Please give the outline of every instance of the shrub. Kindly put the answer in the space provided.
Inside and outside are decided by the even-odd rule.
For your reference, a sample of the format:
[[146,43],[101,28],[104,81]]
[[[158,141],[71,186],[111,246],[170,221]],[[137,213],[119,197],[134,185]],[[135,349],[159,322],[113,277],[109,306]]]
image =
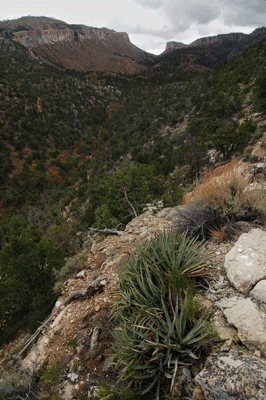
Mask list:
[[250,177],[240,167],[237,161],[234,160],[224,166],[215,170],[210,170],[205,173],[200,184],[185,199],[185,206],[182,211],[177,211],[179,219],[177,223],[179,231],[187,230],[191,236],[195,235],[199,235],[203,238],[208,236],[211,229],[242,220],[264,222],[266,214],[266,190],[263,185],[255,184],[250,185]]
[[195,300],[195,285],[191,277],[204,275],[204,267],[211,256],[203,253],[203,246],[194,239],[187,238],[185,234],[178,235],[174,232],[165,232],[159,234],[147,243],[137,246],[129,258],[123,264],[123,269],[120,275],[119,290],[116,294],[114,314],[120,326],[114,331],[115,343],[115,355],[117,359],[116,367],[122,368],[119,379],[123,381],[130,381],[139,396],[145,395],[151,391],[158,400],[162,394],[162,387],[167,388],[171,393],[179,366],[184,362],[196,359],[203,340],[209,333],[209,327],[204,315],[201,315],[199,305]]
[[59,385],[64,375],[64,371],[62,361],[62,360],[58,359],[52,364],[43,366],[43,367],[39,372],[39,377],[40,379],[38,383],[38,400],[64,400],[56,394],[58,391]]
[[257,156],[250,153],[246,153],[241,156],[241,160],[245,162],[249,161],[254,163],[258,161],[258,157]]
[[226,218],[221,216],[217,210],[213,208],[207,207],[203,200],[200,200],[196,200],[187,205],[182,209],[177,208],[176,213],[176,222],[173,226],[178,233],[186,232],[191,237],[199,237],[204,239],[208,236],[211,229],[218,226],[221,226],[229,221]]
[[16,372],[4,372],[0,380],[0,398],[3,400],[22,400],[27,399],[29,400],[34,398],[33,387],[33,379],[32,374],[25,370],[20,370]]

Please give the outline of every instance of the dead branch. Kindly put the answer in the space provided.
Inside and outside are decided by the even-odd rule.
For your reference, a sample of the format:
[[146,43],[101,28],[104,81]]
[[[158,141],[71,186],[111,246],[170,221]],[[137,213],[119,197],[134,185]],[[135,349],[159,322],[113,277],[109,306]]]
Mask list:
[[89,230],[96,232],[111,234],[121,235],[124,232],[122,231],[117,231],[119,230],[105,228],[105,229],[89,228]]
[[134,207],[130,201],[129,201],[125,187],[122,187],[122,191],[124,195],[126,200],[133,212],[135,218],[139,217],[138,216],[138,215]]

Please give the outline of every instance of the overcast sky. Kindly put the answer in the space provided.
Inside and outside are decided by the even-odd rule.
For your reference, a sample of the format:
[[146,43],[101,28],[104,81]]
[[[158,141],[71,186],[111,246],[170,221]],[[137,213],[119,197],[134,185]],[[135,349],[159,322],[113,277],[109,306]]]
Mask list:
[[266,25],[266,0],[85,0],[31,0],[0,0],[0,20],[19,18],[26,15],[54,17],[70,24],[82,24],[94,27],[104,27],[121,32],[127,32],[132,43],[144,50],[154,54],[159,54],[165,50],[166,42],[171,41],[182,42],[188,44],[200,37],[232,32],[239,32],[250,33],[255,29]]

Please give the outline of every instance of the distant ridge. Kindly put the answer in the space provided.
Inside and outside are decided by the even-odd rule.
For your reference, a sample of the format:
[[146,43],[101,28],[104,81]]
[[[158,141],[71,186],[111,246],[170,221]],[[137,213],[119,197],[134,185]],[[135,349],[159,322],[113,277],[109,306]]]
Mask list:
[[62,21],[46,17],[33,17],[29,16],[20,18],[16,20],[4,21],[0,21],[0,29],[5,32],[7,36],[19,42],[30,50],[32,56],[47,64],[54,66],[60,69],[74,69],[78,71],[83,71],[106,70],[128,74],[139,72],[154,63],[156,57],[138,48],[131,43],[128,36],[125,32],[120,33],[106,28],[98,28],[88,27],[84,25],[70,25]]
[[30,51],[31,56],[44,63],[62,70],[74,70],[82,72],[102,71],[114,73],[131,74],[139,73],[148,68],[167,60],[173,64],[173,71],[182,64],[180,68],[186,71],[201,71],[212,68],[235,55],[244,51],[246,47],[261,39],[266,37],[266,27],[259,28],[250,34],[238,33],[221,34],[214,36],[200,38],[187,45],[183,43],[171,41],[166,44],[166,50],[158,56],[145,52],[132,44],[126,32],[118,32],[105,28],[97,28],[80,25],[68,24],[62,21],[43,16],[39,17],[26,16],[15,20],[0,21],[0,30],[5,37],[17,41]]
[[160,55],[165,55],[182,48],[198,47],[219,48],[222,52],[228,51],[227,59],[233,55],[242,52],[246,47],[263,38],[266,37],[266,27],[262,27],[255,30],[250,34],[238,33],[220,34],[218,35],[200,38],[187,45],[179,42],[172,41],[167,43],[165,51]]

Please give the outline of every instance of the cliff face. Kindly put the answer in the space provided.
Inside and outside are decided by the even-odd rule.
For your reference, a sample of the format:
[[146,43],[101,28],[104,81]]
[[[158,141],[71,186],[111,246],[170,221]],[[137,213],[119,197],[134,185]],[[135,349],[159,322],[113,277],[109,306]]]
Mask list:
[[165,52],[171,51],[176,49],[180,49],[189,46],[180,42],[170,41],[172,42],[167,42],[166,47],[166,48]]
[[44,17],[26,17],[6,22],[0,22],[0,29],[6,31],[11,35],[13,39],[19,42],[30,50],[32,55],[43,62],[62,69],[75,69],[80,71],[97,70],[107,70],[124,73],[133,73],[141,71],[147,66],[153,63],[155,57],[139,49],[130,42],[128,35],[124,32],[120,33],[104,28],[101,29],[89,27],[82,25],[69,25],[63,22]]

